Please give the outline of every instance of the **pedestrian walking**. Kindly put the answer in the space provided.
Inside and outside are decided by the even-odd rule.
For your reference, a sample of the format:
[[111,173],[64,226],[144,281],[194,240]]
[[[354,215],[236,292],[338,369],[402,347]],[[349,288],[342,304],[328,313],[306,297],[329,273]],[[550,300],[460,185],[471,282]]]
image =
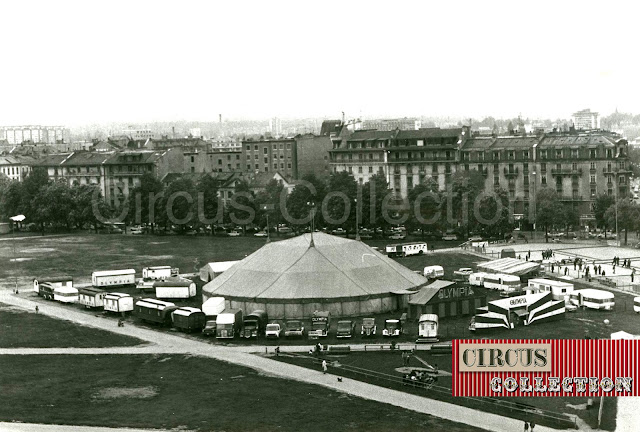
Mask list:
[[605,274],[605,271],[603,270],[602,269],[601,274],[604,278]]
[[326,360],[323,360],[322,363],[323,374],[326,374],[327,372],[327,364]]
[[598,265],[598,270],[599,274],[602,274],[602,269],[601,265]]
[[632,284],[634,282],[635,270],[636,269],[633,269],[631,275],[631,280]]
[[582,263],[580,260],[579,265],[579,270],[582,271]]
[[612,273],[615,274],[615,271],[616,267],[614,264],[612,268]]
[[528,432],[529,430],[529,424],[526,420],[524,423],[524,432]]
[[554,268],[555,268],[553,263],[552,265],[551,263],[551,272],[553,273],[554,272]]
[[534,431],[535,424],[532,420],[529,424],[530,430],[532,432]]
[[36,304],[35,309],[36,314],[38,314],[39,310],[39,308]]
[[565,267],[564,272],[565,277],[568,273],[568,267]]

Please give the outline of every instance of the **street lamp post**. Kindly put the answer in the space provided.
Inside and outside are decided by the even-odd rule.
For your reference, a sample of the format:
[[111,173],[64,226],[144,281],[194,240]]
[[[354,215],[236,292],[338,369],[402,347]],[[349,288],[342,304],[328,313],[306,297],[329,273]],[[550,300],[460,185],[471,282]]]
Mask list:
[[356,233],[355,240],[359,241],[360,240],[359,229],[359,211],[358,202],[357,198],[353,201],[355,201],[356,209]]
[[536,227],[536,173],[535,168],[532,173],[533,179],[533,186],[532,191],[533,189],[532,200],[532,211],[529,213],[532,214],[533,220],[533,228],[532,239],[535,239]]
[[[12,235],[15,235],[15,225],[17,222],[21,222],[25,220],[26,219],[24,215],[17,215],[9,218],[12,220]],[[14,262],[18,263],[15,244],[16,240],[14,236],[12,243],[13,251],[13,256]],[[18,291],[18,276],[16,272],[14,280],[15,284],[14,290],[17,295]],[[16,267],[17,269],[17,265],[16,263]]]

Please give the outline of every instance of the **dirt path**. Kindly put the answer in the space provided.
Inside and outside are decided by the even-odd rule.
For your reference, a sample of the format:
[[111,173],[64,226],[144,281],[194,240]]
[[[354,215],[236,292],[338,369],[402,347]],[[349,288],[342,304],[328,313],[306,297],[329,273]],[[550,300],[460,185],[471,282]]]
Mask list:
[[[247,352],[255,351],[256,347],[233,347],[207,344],[195,340],[133,326],[117,327],[113,320],[76,311],[54,303],[43,305],[13,294],[6,290],[0,290],[0,302],[34,311],[37,304],[40,308],[40,313],[57,318],[67,319],[81,324],[139,338],[153,345],[138,347],[81,349],[77,348],[63,349],[55,349],[58,353],[77,354],[109,353],[148,352],[167,352],[189,354],[212,358],[251,368],[276,377],[295,380],[318,385],[363,398],[397,406],[406,409],[496,432],[510,432],[522,429],[523,421],[505,417],[414,395],[349,379],[338,382],[336,376],[281,362]],[[34,349],[0,350],[3,354],[34,354]],[[535,431],[542,432],[556,430],[548,427],[538,426]],[[54,352],[47,349],[35,349],[45,353]]]

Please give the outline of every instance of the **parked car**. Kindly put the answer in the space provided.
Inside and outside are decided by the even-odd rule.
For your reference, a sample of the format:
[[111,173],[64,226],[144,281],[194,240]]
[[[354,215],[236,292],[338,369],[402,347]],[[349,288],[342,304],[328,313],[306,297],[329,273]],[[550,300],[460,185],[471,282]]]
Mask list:
[[280,324],[276,323],[271,323],[266,325],[265,336],[268,338],[280,338],[281,332],[281,328]]
[[129,232],[133,235],[139,235],[144,233],[144,231],[143,227],[138,226],[134,226],[130,228]]
[[234,231],[229,232],[227,235],[227,236],[232,237],[237,237],[241,235],[240,232],[234,230]]
[[262,230],[263,231],[259,231],[254,234],[255,237],[266,237],[268,236],[266,231]]
[[289,227],[285,225],[283,225],[278,227],[278,232],[284,234],[292,232],[292,229]]
[[389,239],[398,240],[402,240],[406,238],[406,235],[402,232],[396,232],[389,236]]
[[442,240],[447,241],[454,241],[458,239],[456,235],[454,234],[446,234],[442,236]]
[[473,236],[469,237],[468,241],[474,242],[475,241],[481,241],[484,239],[480,236]]
[[334,235],[338,235],[338,236],[342,235],[346,235],[346,230],[345,230],[342,228],[338,228],[332,231],[333,236]]
[[467,276],[474,272],[471,268],[461,268],[457,270],[456,273],[463,275],[467,275]]

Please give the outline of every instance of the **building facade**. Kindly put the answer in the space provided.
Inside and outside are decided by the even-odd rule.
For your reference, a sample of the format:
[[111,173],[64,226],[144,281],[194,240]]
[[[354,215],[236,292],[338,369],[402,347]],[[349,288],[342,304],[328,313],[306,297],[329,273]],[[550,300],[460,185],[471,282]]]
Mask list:
[[11,145],[26,143],[26,142],[40,144],[53,144],[67,142],[69,141],[69,131],[63,126],[51,126],[29,125],[23,126],[8,126],[0,127],[0,140],[5,140]]
[[13,181],[21,181],[32,171],[32,167],[36,160],[27,156],[19,156],[9,155],[7,156],[0,156],[0,176],[5,177]]
[[293,162],[296,158],[296,141],[292,138],[285,138],[283,139],[278,139],[246,140],[242,142],[242,154],[243,168],[246,168],[246,173],[252,173],[267,172],[274,173],[278,172],[287,178],[296,178],[297,172]]
[[446,190],[454,172],[476,170],[485,177],[485,190],[492,191],[499,189],[507,190],[515,219],[522,219],[530,215],[535,216],[535,208],[530,207],[535,201],[536,192],[546,187],[553,188],[564,202],[575,208],[581,218],[581,225],[593,225],[593,203],[599,194],[623,197],[628,195],[631,170],[628,154],[628,142],[617,134],[604,132],[578,133],[574,132],[541,134],[536,136],[470,136],[467,127],[456,129],[421,129],[417,131],[357,131],[335,144],[329,155],[332,172],[346,171],[352,173],[359,183],[366,183],[374,173],[385,174],[390,188],[399,196],[405,197],[414,186],[432,179],[437,183],[440,190]]
[[575,129],[580,130],[591,130],[600,128],[600,123],[599,114],[588,109],[584,109],[573,114],[572,119]]

